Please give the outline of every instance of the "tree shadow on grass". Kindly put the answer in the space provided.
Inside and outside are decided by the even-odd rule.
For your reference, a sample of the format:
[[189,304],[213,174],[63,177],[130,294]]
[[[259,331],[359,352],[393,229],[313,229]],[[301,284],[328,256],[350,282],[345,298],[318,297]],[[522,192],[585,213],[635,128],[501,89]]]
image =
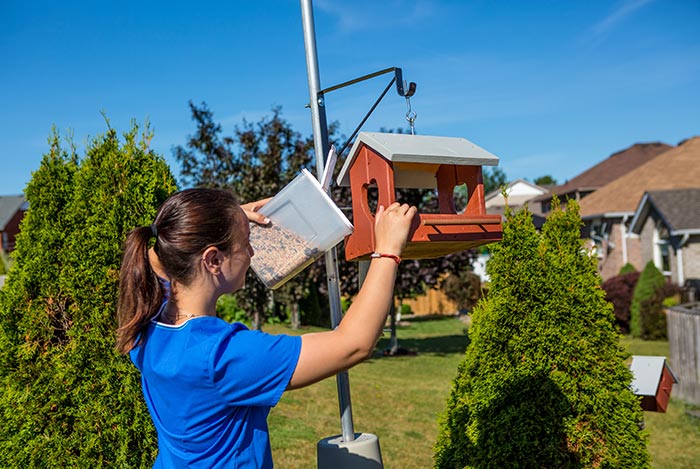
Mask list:
[[[441,356],[452,354],[460,354],[464,353],[470,341],[468,335],[459,334],[451,335],[422,338],[403,338],[399,337],[398,342],[399,348],[404,350],[409,353],[400,353],[394,356],[407,356],[419,354],[431,354]],[[372,358],[380,358],[385,356],[383,351],[390,347],[390,338],[384,337],[379,340]]]

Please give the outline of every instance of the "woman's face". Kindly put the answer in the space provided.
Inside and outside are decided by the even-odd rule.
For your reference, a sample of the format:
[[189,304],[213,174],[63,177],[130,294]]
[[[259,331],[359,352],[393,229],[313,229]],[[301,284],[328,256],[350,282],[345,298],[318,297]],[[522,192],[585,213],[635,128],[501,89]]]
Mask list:
[[224,274],[227,290],[233,292],[242,288],[245,284],[245,279],[247,270],[250,265],[251,258],[254,254],[253,250],[249,242],[249,227],[246,215],[241,211],[243,236],[241,242],[234,244],[229,253],[225,258],[222,268],[222,274]]

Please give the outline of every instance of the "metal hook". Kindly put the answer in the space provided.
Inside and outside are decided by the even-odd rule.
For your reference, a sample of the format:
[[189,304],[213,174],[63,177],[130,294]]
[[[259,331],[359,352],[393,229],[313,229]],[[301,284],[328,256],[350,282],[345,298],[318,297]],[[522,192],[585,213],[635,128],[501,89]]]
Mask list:
[[400,96],[409,97],[413,96],[415,93],[417,85],[413,82],[408,83],[408,91],[405,90],[406,86],[406,82],[402,78],[402,68],[395,68],[394,73],[395,71],[395,76],[396,82],[397,92]]
[[[410,95],[406,95],[406,101],[408,109],[406,115],[406,119],[410,125],[411,135],[415,135],[415,130],[414,123],[417,117],[417,113],[411,109],[410,97],[413,93]],[[413,92],[415,92],[415,85],[413,88]]]

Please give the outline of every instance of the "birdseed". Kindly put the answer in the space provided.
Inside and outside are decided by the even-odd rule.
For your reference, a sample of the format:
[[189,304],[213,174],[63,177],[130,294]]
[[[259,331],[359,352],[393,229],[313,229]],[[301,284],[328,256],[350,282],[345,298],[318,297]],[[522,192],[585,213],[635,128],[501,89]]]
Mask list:
[[265,226],[250,224],[250,243],[254,252],[251,262],[251,267],[261,281],[270,289],[278,288],[312,262],[321,253],[318,249],[308,244],[305,240],[294,233],[273,222]]

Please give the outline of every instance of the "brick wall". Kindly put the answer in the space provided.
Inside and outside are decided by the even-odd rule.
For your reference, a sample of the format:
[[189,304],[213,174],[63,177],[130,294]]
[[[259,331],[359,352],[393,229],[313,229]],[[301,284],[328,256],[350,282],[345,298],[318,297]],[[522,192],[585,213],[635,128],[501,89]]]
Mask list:
[[617,275],[623,265],[627,262],[631,263],[638,270],[643,266],[640,239],[636,237],[627,237],[626,242],[627,259],[625,263],[623,252],[624,248],[623,246],[624,240],[622,234],[623,232],[621,222],[607,222],[612,223],[609,233],[608,242],[603,244],[602,250],[603,254],[598,266],[601,277],[605,280]]

